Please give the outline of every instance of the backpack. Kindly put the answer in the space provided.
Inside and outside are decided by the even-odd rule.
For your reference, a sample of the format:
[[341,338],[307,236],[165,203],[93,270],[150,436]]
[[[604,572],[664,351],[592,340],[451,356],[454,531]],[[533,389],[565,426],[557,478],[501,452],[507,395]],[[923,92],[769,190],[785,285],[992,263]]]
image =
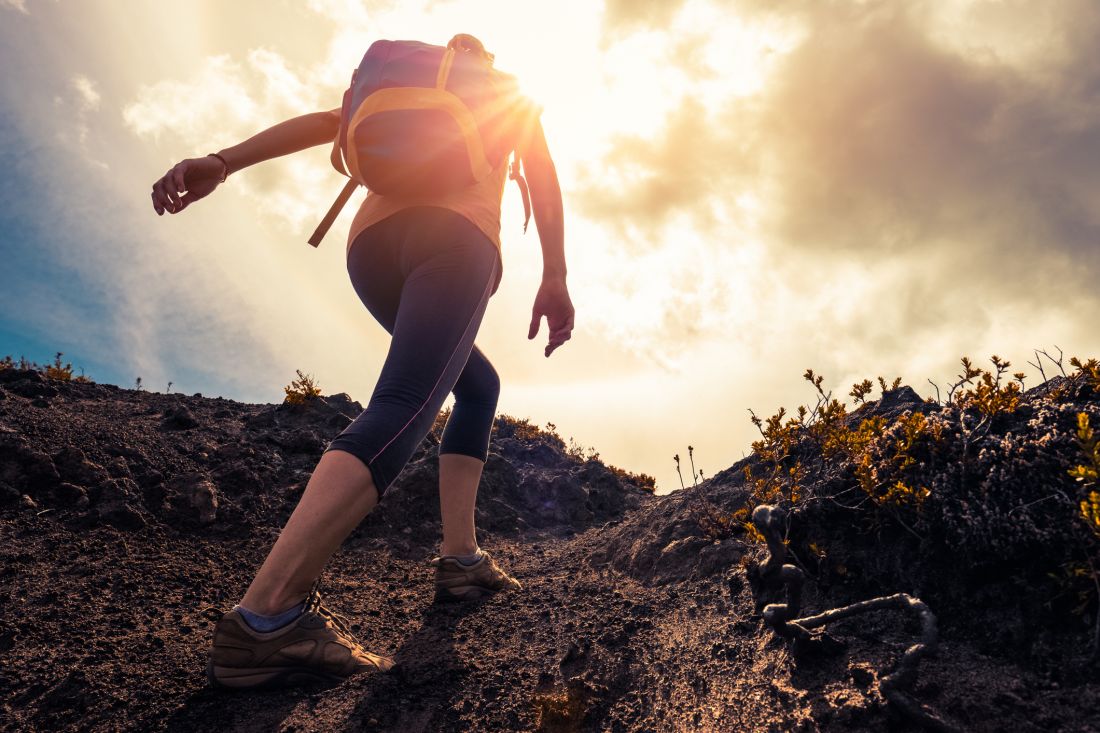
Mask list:
[[[445,48],[414,41],[376,41],[369,47],[343,96],[340,125],[329,159],[335,169],[350,179],[308,242],[316,248],[355,188],[362,185],[379,195],[446,194],[482,181],[517,149],[521,135],[529,130],[538,109],[520,93],[515,78],[493,68],[482,56],[449,45]],[[529,193],[521,172],[519,154],[515,152],[508,176],[519,184],[525,212],[524,232],[530,217]]]

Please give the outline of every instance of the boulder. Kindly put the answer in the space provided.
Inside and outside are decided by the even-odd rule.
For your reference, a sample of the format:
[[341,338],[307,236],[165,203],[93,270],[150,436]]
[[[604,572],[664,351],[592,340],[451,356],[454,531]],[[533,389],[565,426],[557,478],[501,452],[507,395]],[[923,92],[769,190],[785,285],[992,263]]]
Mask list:
[[163,414],[164,418],[161,423],[162,429],[169,430],[185,430],[198,427],[200,423],[186,405],[182,404],[177,404],[176,406],[166,409]]
[[183,519],[205,525],[215,522],[218,508],[218,492],[214,484],[202,472],[193,472],[176,476],[169,484],[168,500],[173,514]]

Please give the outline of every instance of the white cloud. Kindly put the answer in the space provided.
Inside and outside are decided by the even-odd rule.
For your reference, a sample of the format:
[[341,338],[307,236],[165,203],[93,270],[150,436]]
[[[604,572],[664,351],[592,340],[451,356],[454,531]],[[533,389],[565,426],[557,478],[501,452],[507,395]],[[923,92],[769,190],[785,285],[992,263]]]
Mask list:
[[101,159],[91,139],[94,133],[93,126],[93,115],[100,109],[101,97],[95,81],[83,74],[78,73],[68,80],[69,93],[54,95],[53,102],[55,112],[54,119],[57,124],[55,136],[58,142],[65,146],[72,146],[81,157],[94,166],[103,170],[110,170],[109,164]]
[[29,15],[29,11],[26,5],[26,0],[0,0],[0,6],[8,9],[13,10]]
[[94,82],[86,76],[77,73],[71,80],[71,85],[77,92],[81,103],[80,107],[82,111],[96,110],[99,108],[101,97]]
[[[237,143],[269,127],[296,116],[338,106],[342,90],[337,86],[343,78],[332,75],[328,59],[306,66],[296,66],[271,48],[249,49],[241,62],[226,54],[206,57],[187,78],[162,80],[139,88],[135,98],[122,109],[123,122],[132,132],[179,154],[201,155]],[[341,178],[318,156],[288,156],[236,174],[234,186],[257,205],[260,212],[290,225],[299,234],[319,221],[339,189]]]

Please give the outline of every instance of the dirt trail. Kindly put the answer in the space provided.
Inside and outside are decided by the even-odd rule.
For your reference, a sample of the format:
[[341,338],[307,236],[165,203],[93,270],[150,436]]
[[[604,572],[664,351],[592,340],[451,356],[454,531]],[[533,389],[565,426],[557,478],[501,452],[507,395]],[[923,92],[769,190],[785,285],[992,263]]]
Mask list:
[[[708,540],[691,518],[690,504],[705,493],[714,503],[733,502],[738,486],[727,481],[655,498],[598,462],[569,455],[561,442],[510,418],[499,420],[479,504],[480,543],[525,584],[524,591],[465,606],[433,607],[431,559],[439,533],[429,438],[386,504],[358,529],[326,571],[321,591],[329,606],[349,619],[367,648],[396,656],[405,669],[401,676],[362,675],[331,689],[238,693],[211,690],[204,675],[212,625],[240,596],[290,509],[321,447],[356,405],[335,400],[306,415],[213,399],[145,394],[99,385],[53,386],[29,376],[0,384],[0,608],[0,730],[435,731],[718,731],[915,730],[885,703],[876,685],[916,637],[914,623],[878,613],[829,628],[847,647],[835,656],[795,663],[785,645],[763,626],[746,572],[763,550],[741,537]],[[973,632],[973,624],[947,622],[938,654],[923,663],[913,697],[961,729],[980,731],[1099,731],[1100,689],[1096,672],[1069,663],[1065,647],[1086,637],[1072,628],[1036,662]],[[1001,606],[976,595],[973,618],[992,618]],[[847,601],[867,596],[867,588],[855,584],[829,591]],[[811,609],[837,600],[809,595]]]

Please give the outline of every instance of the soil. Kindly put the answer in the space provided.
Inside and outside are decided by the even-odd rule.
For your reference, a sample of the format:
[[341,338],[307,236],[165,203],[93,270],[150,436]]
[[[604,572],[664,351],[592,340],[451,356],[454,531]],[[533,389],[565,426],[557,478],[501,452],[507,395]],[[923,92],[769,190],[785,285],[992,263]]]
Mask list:
[[[480,544],[524,584],[524,589],[470,605],[432,606],[432,559],[439,539],[434,452],[439,431],[429,435],[378,509],[364,521],[328,566],[320,586],[327,605],[349,619],[366,648],[397,657],[401,675],[365,674],[330,688],[228,693],[208,686],[205,667],[213,625],[241,596],[302,490],[323,448],[362,407],[345,395],[310,400],[302,407],[242,404],[219,398],[151,393],[95,384],[52,381],[32,370],[0,372],[0,731],[132,730],[303,731],[716,731],[919,730],[884,700],[877,684],[918,636],[916,623],[884,612],[829,626],[844,649],[820,658],[800,659],[760,621],[761,595],[750,574],[766,550],[740,533],[715,538],[702,529],[694,507],[702,500],[731,511],[747,501],[740,464],[700,485],[654,497],[642,479],[570,450],[555,434],[499,416],[479,497]],[[1087,655],[1094,604],[1077,616],[1057,607],[1036,623],[1022,589],[1018,605],[996,581],[962,594],[937,556],[917,554],[908,570],[921,582],[892,589],[930,593],[939,577],[945,590],[926,599],[940,615],[940,650],[922,662],[911,697],[959,730],[1100,731],[1100,673]],[[820,571],[808,604],[820,608],[869,597],[900,578],[868,560],[862,548],[905,542],[834,526],[829,537],[851,568],[844,583]],[[1009,631],[1008,637],[984,633],[992,624]],[[829,517],[807,515],[808,528]]]

